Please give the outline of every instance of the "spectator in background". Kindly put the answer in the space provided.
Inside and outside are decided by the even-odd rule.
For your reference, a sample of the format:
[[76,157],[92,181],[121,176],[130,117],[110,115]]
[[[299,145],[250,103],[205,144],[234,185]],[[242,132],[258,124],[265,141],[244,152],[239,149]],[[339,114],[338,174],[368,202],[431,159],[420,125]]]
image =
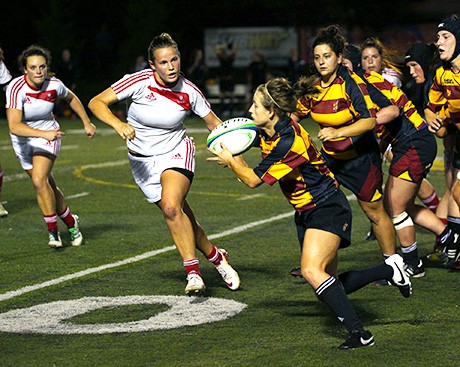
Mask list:
[[246,101],[250,107],[252,99],[253,94],[259,85],[263,84],[267,81],[268,77],[268,73],[267,66],[264,55],[258,51],[254,51],[251,55],[251,60],[248,66],[246,73],[247,83],[248,87],[247,88]]
[[[78,75],[77,77],[77,63],[72,57],[70,50],[66,48],[62,51],[60,59],[56,66],[56,77],[60,79],[72,92],[76,91]],[[55,112],[57,116],[71,117],[75,120],[76,116],[70,108],[68,103],[63,103],[59,99],[55,105]]]
[[208,69],[205,63],[203,51],[197,48],[192,51],[190,58],[189,66],[187,69],[187,76],[189,80],[193,82],[204,95],[207,96],[207,85],[206,85],[208,73]]
[[[4,61],[3,51],[0,47],[0,86],[4,91],[6,88],[7,84],[11,81],[12,77],[12,76],[3,61]],[[0,200],[0,218],[5,217],[8,215],[8,211],[5,209]],[[0,163],[0,193],[1,195],[3,180],[3,171]]]
[[309,74],[307,64],[304,59],[299,58],[299,52],[297,48],[292,48],[288,62],[288,79],[291,83],[295,83],[299,78],[301,76],[306,76]]
[[136,72],[143,70],[147,68],[148,68],[148,64],[146,61],[144,56],[143,55],[139,55],[136,59],[133,67],[132,70],[133,73]]
[[264,55],[258,51],[254,51],[251,55],[251,61],[249,65],[247,71],[247,79],[249,86],[251,98],[256,89],[260,84],[264,84],[266,82],[268,74],[268,70]]
[[233,114],[234,106],[234,91],[235,87],[234,76],[234,63],[237,53],[237,45],[233,42],[228,43],[223,43],[215,46],[215,52],[220,64],[218,76],[220,90],[221,108],[221,114],[224,116],[230,116]]

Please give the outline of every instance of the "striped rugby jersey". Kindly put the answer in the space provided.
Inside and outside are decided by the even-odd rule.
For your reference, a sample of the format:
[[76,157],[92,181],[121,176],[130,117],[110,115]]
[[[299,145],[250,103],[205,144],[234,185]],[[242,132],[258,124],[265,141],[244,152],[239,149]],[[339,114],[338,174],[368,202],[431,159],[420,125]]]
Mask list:
[[257,176],[267,184],[272,185],[278,182],[283,193],[295,210],[299,212],[311,209],[335,193],[338,185],[333,175],[327,167],[324,160],[310,136],[302,126],[288,118],[278,120],[275,126],[275,134],[271,138],[261,135],[260,144],[263,159],[254,170]]
[[429,92],[427,108],[435,113],[439,113],[441,117],[445,115],[446,117],[450,118],[455,125],[460,129],[460,74],[455,74],[450,67],[441,66],[436,71],[432,86]]
[[[319,125],[320,129],[326,127],[338,128],[352,124],[362,118],[366,118],[375,117],[375,110],[374,105],[369,95],[366,84],[360,77],[345,67],[339,66],[336,79],[328,86],[323,89],[319,79],[316,86],[320,93],[314,95],[307,95],[300,99],[297,106],[299,111],[298,116],[302,118],[310,114],[311,118]],[[365,133],[358,136],[354,137],[337,138],[323,143],[322,147],[325,152],[337,159],[343,160],[358,157],[360,149],[360,140],[372,139],[371,134]]]
[[381,108],[386,107],[388,103],[383,105],[379,101],[379,94],[383,95],[391,104],[400,107],[400,117],[387,124],[379,125],[378,136],[382,139],[390,143],[394,143],[399,138],[405,135],[410,135],[420,130],[427,128],[425,121],[415,108],[415,106],[403,91],[390,82],[379,73],[367,71],[363,73],[364,80],[368,83],[368,90],[373,101]]

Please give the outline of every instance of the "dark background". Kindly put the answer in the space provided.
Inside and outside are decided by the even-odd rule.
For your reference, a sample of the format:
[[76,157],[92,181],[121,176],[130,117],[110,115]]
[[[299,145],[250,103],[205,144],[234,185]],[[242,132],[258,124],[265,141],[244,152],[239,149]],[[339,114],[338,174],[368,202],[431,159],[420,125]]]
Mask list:
[[[0,6],[0,45],[4,51],[7,65],[14,76],[19,74],[16,60],[21,51],[32,43],[37,43],[51,50],[55,63],[65,47],[70,49],[74,59],[78,60],[79,82],[77,93],[84,102],[132,69],[136,55],[145,54],[150,40],[160,32],[169,32],[179,44],[183,57],[183,71],[189,52],[195,48],[203,48],[204,29],[210,27],[286,26],[312,29],[334,23],[339,24],[351,32],[357,26],[364,35],[382,35],[390,29],[420,23],[436,23],[452,13],[460,13],[460,1],[417,1],[413,0],[361,1],[332,0],[326,1],[286,0],[234,0],[132,1],[51,0],[47,1],[4,1]],[[436,34],[433,27],[433,41]],[[87,87],[82,92],[82,85]]]

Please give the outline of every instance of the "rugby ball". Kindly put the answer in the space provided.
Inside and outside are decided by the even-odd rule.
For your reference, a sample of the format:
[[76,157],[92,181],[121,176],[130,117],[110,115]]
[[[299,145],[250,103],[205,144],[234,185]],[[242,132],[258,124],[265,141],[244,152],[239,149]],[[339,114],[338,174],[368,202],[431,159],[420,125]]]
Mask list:
[[220,143],[223,143],[232,154],[233,155],[238,155],[244,153],[252,147],[257,139],[259,131],[258,127],[249,118],[239,117],[226,120],[221,124],[215,127],[210,133],[207,138],[207,147],[213,151],[218,152],[222,150]]

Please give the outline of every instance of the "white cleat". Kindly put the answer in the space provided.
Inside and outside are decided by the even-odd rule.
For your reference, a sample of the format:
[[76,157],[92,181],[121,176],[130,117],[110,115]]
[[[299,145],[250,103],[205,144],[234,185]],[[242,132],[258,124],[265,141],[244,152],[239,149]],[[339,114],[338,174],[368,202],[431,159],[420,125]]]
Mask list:
[[191,273],[187,275],[187,281],[188,281],[187,285],[185,289],[185,293],[189,296],[200,295],[205,292],[206,288],[203,280],[200,275],[199,275],[195,273]]
[[47,232],[49,233],[49,239],[48,246],[51,248],[59,248],[63,247],[59,232],[56,230],[55,230]]
[[0,218],[2,218],[8,216],[9,213],[8,212],[3,206],[0,202]]
[[404,262],[402,257],[398,254],[395,254],[385,259],[385,263],[393,268],[393,274],[392,279],[390,283],[398,287],[402,295],[406,298],[410,297],[412,293],[411,281],[409,277],[404,270]]
[[223,248],[218,250],[222,255],[222,259],[219,265],[216,266],[216,268],[219,273],[229,289],[233,290],[237,290],[240,286],[240,281],[238,273],[234,270],[228,262],[228,253]]
[[70,240],[72,246],[80,246],[83,242],[83,237],[79,229],[80,220],[79,219],[78,215],[72,215],[75,221],[75,227],[71,228],[69,228]]

